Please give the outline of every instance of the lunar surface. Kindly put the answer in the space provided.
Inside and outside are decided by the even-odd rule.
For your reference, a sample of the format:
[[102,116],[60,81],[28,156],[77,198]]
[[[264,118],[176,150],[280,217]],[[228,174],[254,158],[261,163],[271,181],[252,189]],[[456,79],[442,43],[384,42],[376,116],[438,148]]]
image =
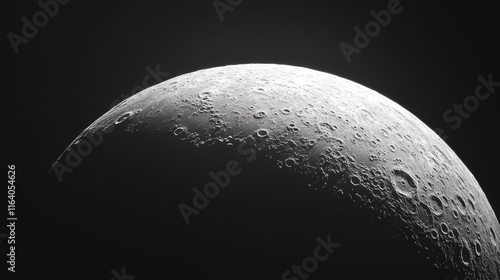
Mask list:
[[[51,174],[61,181],[46,190],[41,212],[52,219],[54,227],[67,230],[68,242],[79,245],[63,252],[81,264],[90,262],[81,255],[92,255],[92,262],[108,262],[133,268],[138,280],[161,275],[176,279],[455,279],[500,279],[500,228],[498,220],[476,179],[446,143],[420,120],[399,105],[373,90],[335,75],[300,67],[270,64],[245,64],[205,69],[176,77],[145,90],[123,101],[94,122],[77,137],[55,164]],[[315,249],[320,240],[337,244],[319,251],[326,258],[318,259]]]

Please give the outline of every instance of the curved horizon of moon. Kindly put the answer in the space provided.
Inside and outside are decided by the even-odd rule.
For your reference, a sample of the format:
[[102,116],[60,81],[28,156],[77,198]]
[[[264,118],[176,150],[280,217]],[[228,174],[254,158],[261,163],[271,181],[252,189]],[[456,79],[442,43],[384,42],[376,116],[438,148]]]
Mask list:
[[[271,64],[243,64],[204,69],[176,77],[149,88],[123,101],[94,122],[71,144],[70,148],[86,136],[115,127],[113,133],[137,138],[164,137],[165,144],[185,151],[211,148],[234,155],[238,145],[252,139],[263,142],[258,156],[274,163],[275,170],[288,170],[308,182],[304,188],[333,194],[331,202],[346,200],[358,206],[381,222],[391,220],[397,238],[411,242],[436,267],[454,270],[471,279],[500,279],[500,227],[496,216],[478,182],[458,157],[440,137],[415,116],[396,103],[373,90],[346,79],[331,74],[300,67]],[[203,213],[191,216],[193,224],[199,223]],[[213,200],[207,209],[225,199],[221,197]],[[105,135],[103,142],[116,141]],[[220,154],[226,161],[233,158]]]

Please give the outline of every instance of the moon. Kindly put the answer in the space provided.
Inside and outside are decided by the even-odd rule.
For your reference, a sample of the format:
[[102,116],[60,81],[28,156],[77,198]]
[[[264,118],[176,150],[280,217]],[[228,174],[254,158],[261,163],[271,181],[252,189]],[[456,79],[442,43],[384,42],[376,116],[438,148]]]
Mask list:
[[[151,87],[123,101],[95,121],[74,140],[54,165],[52,175],[63,181],[46,190],[42,211],[62,227],[69,224],[74,227],[73,240],[99,240],[103,242],[82,245],[79,252],[98,252],[103,260],[121,260],[135,267],[137,277],[169,272],[171,279],[334,279],[489,279],[500,279],[499,222],[478,182],[460,159],[441,138],[415,116],[396,103],[367,87],[334,75],[301,67],[272,64],[244,64],[205,69],[179,76]],[[313,257],[321,241],[337,244],[335,248],[320,247],[323,258]]]

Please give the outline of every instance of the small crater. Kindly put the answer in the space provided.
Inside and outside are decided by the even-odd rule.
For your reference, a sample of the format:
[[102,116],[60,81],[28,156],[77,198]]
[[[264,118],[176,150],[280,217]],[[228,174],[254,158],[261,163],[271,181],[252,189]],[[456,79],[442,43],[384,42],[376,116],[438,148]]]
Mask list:
[[437,239],[439,235],[438,231],[436,229],[432,229],[431,232],[431,236],[433,239]]
[[441,232],[444,234],[448,234],[449,230],[448,225],[445,223],[441,223]]
[[290,123],[287,127],[287,129],[294,132],[298,132],[300,130],[294,123]]
[[413,178],[409,173],[403,170],[399,169],[393,169],[391,173],[392,184],[396,192],[406,197],[412,197],[415,195],[417,187]]
[[456,198],[458,202],[457,205],[457,207],[461,214],[464,215],[466,214],[466,204],[462,197],[458,195],[457,194]]
[[179,136],[185,134],[187,130],[185,127],[179,127],[175,129],[173,133],[174,133],[175,136]]
[[361,182],[360,178],[356,175],[352,175],[350,178],[350,181],[352,185],[357,186],[361,183]]
[[213,92],[207,91],[203,92],[202,92],[198,94],[199,98],[201,98],[203,100],[207,100],[211,97],[212,93]]
[[287,158],[285,161],[285,166],[290,168],[291,167],[295,166],[296,164],[296,160],[293,158]]
[[378,156],[371,154],[369,155],[369,159],[370,161],[374,161],[378,160]]
[[254,114],[254,117],[258,119],[264,118],[266,116],[266,112],[264,111],[258,111],[258,112]]
[[431,212],[438,216],[442,215],[443,213],[443,204],[441,200],[438,196],[434,195],[431,195],[430,200],[430,206]]
[[269,135],[269,131],[266,129],[258,129],[256,133],[258,137],[263,138],[268,136]]
[[291,112],[291,110],[287,108],[285,108],[281,110],[282,113],[286,115],[290,114]]
[[387,139],[389,137],[389,133],[384,129],[381,129],[381,132],[382,136],[386,137]]
[[493,228],[491,227],[489,228],[490,232],[490,237],[492,242],[496,247],[497,243],[497,240],[495,232]]
[[[462,247],[461,254],[461,260],[464,265],[468,266],[470,264],[472,256],[470,250],[467,245],[464,244]],[[463,242],[466,243],[466,242],[467,241]]]
[[480,242],[477,240],[475,240],[474,243],[475,252],[477,256],[481,256],[482,250],[482,248]]
[[448,196],[442,195],[441,199],[442,198],[443,205],[444,207],[448,207],[449,203],[449,201],[447,197]]
[[474,216],[476,213],[476,211],[475,206],[472,200],[468,199],[469,207],[470,205],[469,209],[470,211]]
[[124,122],[132,116],[134,114],[131,112],[127,112],[122,115],[115,121],[115,125],[118,125]]

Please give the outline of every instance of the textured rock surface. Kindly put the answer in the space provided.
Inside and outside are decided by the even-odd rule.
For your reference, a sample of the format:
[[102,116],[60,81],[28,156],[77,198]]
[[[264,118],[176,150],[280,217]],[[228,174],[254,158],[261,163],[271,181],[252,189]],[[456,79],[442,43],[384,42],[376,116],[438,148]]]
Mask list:
[[[176,77],[141,92],[120,103],[89,126],[68,148],[75,147],[84,137],[109,129],[115,130],[104,137],[103,144],[86,159],[70,176],[90,178],[84,173],[93,168],[101,170],[95,179],[121,173],[100,165],[104,156],[116,164],[122,164],[122,177],[137,172],[145,172],[143,184],[137,188],[154,189],[143,185],[161,185],[160,181],[175,183],[179,188],[163,186],[165,193],[148,196],[141,192],[139,201],[146,200],[148,207],[157,209],[164,207],[169,210],[156,210],[163,219],[176,219],[168,227],[171,236],[194,236],[190,230],[197,227],[208,232],[211,226],[220,229],[230,218],[226,216],[217,219],[216,213],[239,211],[228,205],[252,196],[248,190],[234,185],[221,190],[219,197],[212,199],[209,206],[199,214],[190,216],[192,224],[186,227],[177,207],[179,203],[191,204],[192,187],[202,188],[209,180],[208,171],[224,170],[224,162],[233,159],[240,161],[244,176],[258,176],[264,167],[268,172],[262,172],[262,184],[280,181],[265,176],[287,176],[287,184],[297,183],[306,192],[319,193],[335,207],[352,204],[369,221],[376,221],[396,239],[415,245],[401,250],[415,250],[416,255],[440,270],[447,271],[473,279],[500,279],[500,226],[491,206],[475,178],[452,150],[429,128],[413,115],[394,102],[372,90],[348,80],[330,74],[299,67],[268,64],[247,64],[206,69]],[[318,218],[325,233],[340,227],[356,221],[341,221],[332,215],[330,225],[313,213],[304,219]],[[241,147],[250,141],[262,143],[255,162],[245,164],[250,155]],[[154,170],[151,166],[159,166],[155,158],[159,153],[175,162],[161,171]],[[66,189],[74,211],[78,213],[78,194]],[[95,183],[104,182],[100,188],[105,194],[112,181],[97,179]],[[270,229],[274,223],[266,223],[265,218],[252,224]],[[339,233],[339,241],[347,251],[348,238]],[[313,232],[309,239],[312,243],[318,234],[311,225],[303,225]],[[275,209],[280,209],[280,201],[268,201]],[[254,216],[266,216],[270,213],[258,213],[258,207],[253,210]],[[296,205],[311,203],[305,195],[304,201],[296,200]],[[251,228],[252,235],[259,236],[259,229]],[[279,211],[290,214],[294,210],[286,208]],[[125,150],[139,154],[123,156]],[[190,176],[204,178],[190,182]],[[232,184],[244,184],[235,177]],[[138,171],[142,166],[149,166],[147,171]],[[185,261],[194,264],[195,260],[185,257]],[[113,233],[117,239],[122,238],[118,231]],[[362,223],[356,230],[368,227]],[[164,179],[156,178],[159,171]],[[217,211],[225,202],[226,208]],[[331,277],[340,276],[331,272]]]

